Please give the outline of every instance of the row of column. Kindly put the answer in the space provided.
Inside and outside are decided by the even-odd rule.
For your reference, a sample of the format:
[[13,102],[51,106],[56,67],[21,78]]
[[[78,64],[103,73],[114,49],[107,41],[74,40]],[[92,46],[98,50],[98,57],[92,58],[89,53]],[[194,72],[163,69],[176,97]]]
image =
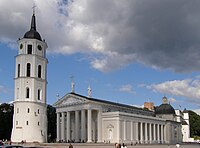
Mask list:
[[140,127],[138,134],[137,134],[140,139],[137,140],[141,143],[164,143],[166,141],[166,137],[165,135],[166,131],[165,130],[165,125],[160,124],[148,123],[139,122],[138,124]]
[[[75,111],[75,125],[75,131],[72,130],[72,127],[70,127],[71,123],[71,113],[74,112],[74,111],[70,112],[70,111],[59,113],[57,113],[57,141],[69,141],[73,140],[72,137],[71,133],[72,131],[74,132],[75,142],[92,142],[92,130],[94,135],[95,131],[91,129],[95,129],[94,128],[92,124],[92,110],[90,109],[87,110],[80,110]],[[102,114],[101,110],[98,110],[97,113],[98,113],[97,118],[97,140],[98,142],[102,142]],[[81,117],[80,119],[79,114],[81,111]],[[86,112],[87,111],[87,122],[86,119]],[[78,120],[82,119],[81,120],[81,121]],[[61,114],[61,119],[60,117]],[[65,118],[66,115],[66,119]],[[87,128],[86,127],[87,124]],[[87,133],[86,132],[87,129]],[[66,121],[66,124],[65,122]]]
[[[149,143],[165,143],[166,141],[166,126],[162,124],[149,123],[139,122],[132,121],[131,124],[130,130],[131,130],[130,140],[133,142],[142,143],[142,144]],[[122,121],[124,122],[122,129],[123,129],[123,133],[122,142],[127,140],[127,124],[126,120]]]

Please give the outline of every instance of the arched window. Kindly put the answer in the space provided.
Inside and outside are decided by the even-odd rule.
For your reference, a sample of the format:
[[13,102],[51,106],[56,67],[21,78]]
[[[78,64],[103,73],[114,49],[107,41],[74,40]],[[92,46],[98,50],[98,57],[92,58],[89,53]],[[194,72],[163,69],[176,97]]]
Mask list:
[[42,90],[38,89],[38,100],[41,100],[41,91]]
[[38,108],[38,114],[40,114],[40,110]]
[[41,78],[41,65],[38,65],[38,78]]
[[20,64],[18,64],[18,69],[17,76],[20,77]]
[[30,109],[28,107],[27,113],[30,113]]
[[26,125],[30,124],[28,122],[28,121],[26,121]]
[[31,64],[29,63],[27,63],[27,77],[30,77],[31,69]]
[[26,98],[29,98],[30,96],[30,90],[27,86],[26,91]]
[[30,54],[32,54],[32,45],[28,45],[27,53]]

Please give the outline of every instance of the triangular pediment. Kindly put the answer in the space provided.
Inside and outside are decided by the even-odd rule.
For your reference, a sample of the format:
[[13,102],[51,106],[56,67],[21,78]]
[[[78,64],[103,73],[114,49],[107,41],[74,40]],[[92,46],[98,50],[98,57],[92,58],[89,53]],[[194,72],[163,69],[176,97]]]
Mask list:
[[69,106],[78,104],[82,104],[87,102],[87,99],[82,97],[77,96],[72,94],[68,94],[66,95],[57,101],[54,105],[56,107]]

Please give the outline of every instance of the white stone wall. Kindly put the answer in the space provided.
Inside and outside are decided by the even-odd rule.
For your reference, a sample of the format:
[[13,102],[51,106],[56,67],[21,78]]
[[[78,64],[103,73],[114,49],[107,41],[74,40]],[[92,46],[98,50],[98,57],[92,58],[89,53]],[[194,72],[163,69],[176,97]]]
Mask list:
[[14,103],[14,110],[15,114],[14,115],[13,125],[12,136],[12,141],[15,142],[20,142],[23,140],[27,141],[25,142],[39,142],[46,141],[47,128],[47,126],[46,105],[44,103],[43,105],[32,102],[16,102],[18,103]]
[[185,115],[183,117],[187,124],[188,125],[182,125],[183,138],[183,142],[191,142],[190,133],[190,127],[189,118],[189,114],[190,113],[186,112],[182,114]]
[[[167,121],[164,119],[158,119],[160,118],[146,116],[127,113],[119,112],[108,112],[102,114],[102,118],[103,124],[102,128],[103,132],[103,138],[102,136],[103,141],[112,143],[118,142],[119,143],[140,143],[144,144],[155,143],[175,143],[180,142],[182,141],[181,128],[180,123],[172,121]],[[110,136],[110,129],[112,130],[113,136]],[[155,130],[152,130],[154,126]]]

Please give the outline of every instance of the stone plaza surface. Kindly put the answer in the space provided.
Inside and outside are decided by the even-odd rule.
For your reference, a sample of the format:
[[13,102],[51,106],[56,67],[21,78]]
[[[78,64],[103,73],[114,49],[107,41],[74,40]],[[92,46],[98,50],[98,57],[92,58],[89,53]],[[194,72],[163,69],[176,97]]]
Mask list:
[[[115,148],[114,144],[87,144],[73,143],[73,148]],[[68,148],[69,146],[69,144],[63,143],[48,143],[46,144],[40,144],[34,145],[36,144],[32,145],[26,144],[27,147],[27,145],[32,146],[37,146],[41,148]],[[160,145],[138,145],[134,146],[128,145],[127,148],[176,148],[176,144],[172,145],[158,144]],[[200,148],[200,144],[180,144],[180,147],[178,148]]]

